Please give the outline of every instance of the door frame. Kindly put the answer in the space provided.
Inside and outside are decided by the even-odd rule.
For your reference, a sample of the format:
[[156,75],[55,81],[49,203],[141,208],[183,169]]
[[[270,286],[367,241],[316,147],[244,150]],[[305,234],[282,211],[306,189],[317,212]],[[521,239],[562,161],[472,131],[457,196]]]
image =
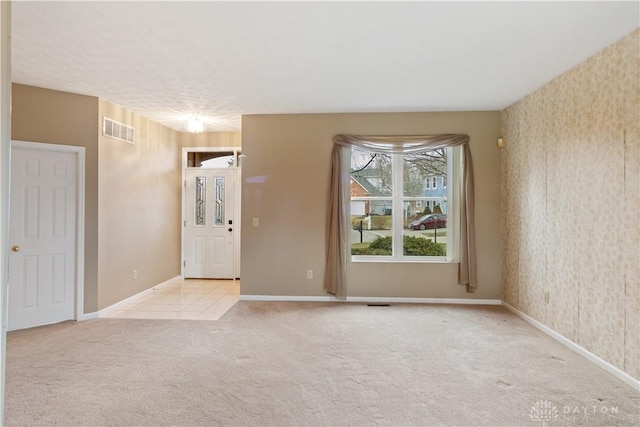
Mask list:
[[[84,294],[85,228],[85,147],[35,142],[11,140],[11,149],[16,148],[21,148],[33,150],[62,152],[75,154],[76,160],[76,219],[75,260],[75,284],[74,288],[75,292],[74,317],[75,320],[81,320],[84,315]],[[8,187],[11,188],[11,182]]]
[[[186,172],[188,163],[187,161],[189,152],[232,152],[237,153],[241,152],[241,147],[237,146],[231,147],[183,147],[181,159],[181,191],[182,195],[181,200],[181,248],[180,275],[183,280],[185,277],[186,235],[185,231],[186,223]],[[234,210],[234,222],[233,226],[234,230],[233,241],[234,245],[233,264],[234,280],[240,277],[240,262],[241,226],[240,222],[241,214],[241,186],[242,182],[241,175],[241,168],[237,165],[232,168],[226,168],[234,171],[234,192],[233,196]],[[207,170],[216,170],[214,169],[204,169]]]
[[11,1],[1,1],[0,6],[0,420],[4,420],[6,356],[6,338],[8,314],[8,302],[7,298],[8,288],[8,246],[9,212],[10,152],[11,128],[11,18]]

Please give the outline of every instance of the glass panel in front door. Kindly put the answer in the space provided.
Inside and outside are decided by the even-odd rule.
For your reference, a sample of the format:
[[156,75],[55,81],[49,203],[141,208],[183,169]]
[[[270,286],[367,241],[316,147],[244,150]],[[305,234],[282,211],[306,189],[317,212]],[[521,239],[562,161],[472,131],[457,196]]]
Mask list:
[[225,186],[224,177],[220,176],[215,176],[215,207],[214,205],[215,212],[215,225],[222,226],[224,225],[225,215],[225,203],[224,196]]
[[194,220],[196,226],[204,226],[206,221],[206,177],[202,176],[196,176],[195,179],[195,203],[194,207],[195,211]]

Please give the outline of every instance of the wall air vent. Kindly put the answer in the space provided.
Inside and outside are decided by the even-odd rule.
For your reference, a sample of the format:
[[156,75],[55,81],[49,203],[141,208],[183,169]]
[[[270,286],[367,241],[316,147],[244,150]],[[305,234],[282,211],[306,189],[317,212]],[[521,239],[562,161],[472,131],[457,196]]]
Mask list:
[[133,127],[129,126],[106,117],[103,117],[103,135],[109,137],[133,144],[135,141],[135,131]]

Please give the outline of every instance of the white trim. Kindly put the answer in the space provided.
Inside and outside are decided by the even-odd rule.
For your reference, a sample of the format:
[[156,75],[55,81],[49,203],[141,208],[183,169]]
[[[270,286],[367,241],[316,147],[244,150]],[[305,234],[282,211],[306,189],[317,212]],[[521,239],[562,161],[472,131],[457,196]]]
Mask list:
[[636,379],[630,375],[594,354],[578,344],[570,340],[547,326],[524,313],[502,300],[502,305],[514,314],[521,318],[533,326],[561,343],[593,363],[629,385],[640,392],[640,380]]
[[346,302],[381,303],[399,303],[422,304],[446,304],[469,305],[500,305],[501,301],[498,299],[481,299],[459,298],[426,298],[404,297],[347,297]]
[[233,269],[234,273],[233,280],[240,277],[241,269],[241,243],[242,223],[241,219],[242,215],[242,168],[237,166],[233,174],[234,180],[234,212],[235,220],[233,225],[234,231],[234,247],[233,262],[234,264]]
[[344,300],[339,300],[332,296],[290,296],[268,295],[240,295],[240,300],[247,301],[282,301],[313,302],[335,302],[390,303],[404,303],[427,304],[451,304],[474,305],[501,305],[500,299],[476,299],[454,298],[424,298],[402,297],[348,297]]
[[90,313],[82,314],[75,320],[80,321],[84,321],[88,320],[97,319],[99,316],[99,312],[92,312]]
[[330,302],[337,301],[335,297],[329,296],[289,296],[267,295],[240,295],[239,299],[242,301],[277,301],[300,302]]
[[[431,183],[439,177],[444,181],[450,180],[445,196],[404,196],[404,158],[402,154],[396,153],[391,153],[392,196],[349,196],[349,202],[360,201],[383,201],[391,203],[392,211],[400,213],[392,215],[392,226],[391,230],[392,242],[392,255],[354,255],[348,254],[348,260],[352,262],[390,263],[416,262],[421,263],[458,263],[460,257],[458,239],[460,235],[458,214],[456,217],[456,210],[449,209],[449,205],[461,207],[462,176],[463,172],[462,151],[461,147],[446,147],[447,158],[446,165],[446,179],[441,175],[427,177],[426,182]],[[403,236],[403,219],[404,203],[414,201],[421,200],[436,202],[447,205],[446,214],[448,216],[445,241],[447,249],[445,256],[411,256],[403,254],[403,238],[394,238]],[[349,247],[355,242],[349,233],[348,243]],[[349,162],[355,147],[345,147],[350,151]],[[348,217],[348,230],[352,229],[351,221]],[[457,193],[452,190],[456,188],[460,189]],[[437,185],[433,185],[432,189],[437,189]],[[359,184],[357,180],[351,179]],[[434,229],[436,234],[438,229]]]
[[386,262],[392,264],[413,263],[446,264],[457,264],[457,263],[449,260],[444,256],[414,256],[411,258],[407,258],[396,260],[387,256],[363,255],[352,255],[351,263],[382,263]]
[[15,140],[11,140],[11,148],[72,153],[76,154],[76,220],[75,265],[76,269],[75,274],[76,276],[74,318],[79,321],[84,315],[84,274],[85,252],[85,147]]
[[4,421],[5,383],[6,336],[8,321],[8,270],[9,226],[10,162],[11,117],[11,23],[12,5],[10,1],[1,1],[0,6],[0,290],[0,422],[0,426]]
[[117,302],[94,313],[87,314],[87,319],[81,319],[84,320],[101,317],[101,318],[112,312],[117,310],[120,307],[135,301],[141,297],[152,292],[153,291],[167,286],[177,280],[181,280],[181,276],[176,276],[131,296],[123,300]]
[[84,282],[85,270],[85,217],[86,207],[85,203],[86,179],[86,157],[85,148],[81,147],[82,149],[78,155],[78,163],[77,204],[77,228],[76,233],[77,257],[76,272],[78,283],[76,294],[76,319],[84,315],[84,290],[85,286]]

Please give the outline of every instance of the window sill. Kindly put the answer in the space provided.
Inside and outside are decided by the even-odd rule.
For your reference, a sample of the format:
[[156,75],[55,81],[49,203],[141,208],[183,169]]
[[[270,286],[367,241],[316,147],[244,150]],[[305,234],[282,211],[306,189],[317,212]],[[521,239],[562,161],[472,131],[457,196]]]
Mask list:
[[377,258],[369,257],[363,257],[353,258],[353,256],[350,260],[351,263],[382,263],[395,264],[410,263],[433,264],[456,264],[460,262],[453,260],[448,260],[445,258],[428,258],[406,259]]

